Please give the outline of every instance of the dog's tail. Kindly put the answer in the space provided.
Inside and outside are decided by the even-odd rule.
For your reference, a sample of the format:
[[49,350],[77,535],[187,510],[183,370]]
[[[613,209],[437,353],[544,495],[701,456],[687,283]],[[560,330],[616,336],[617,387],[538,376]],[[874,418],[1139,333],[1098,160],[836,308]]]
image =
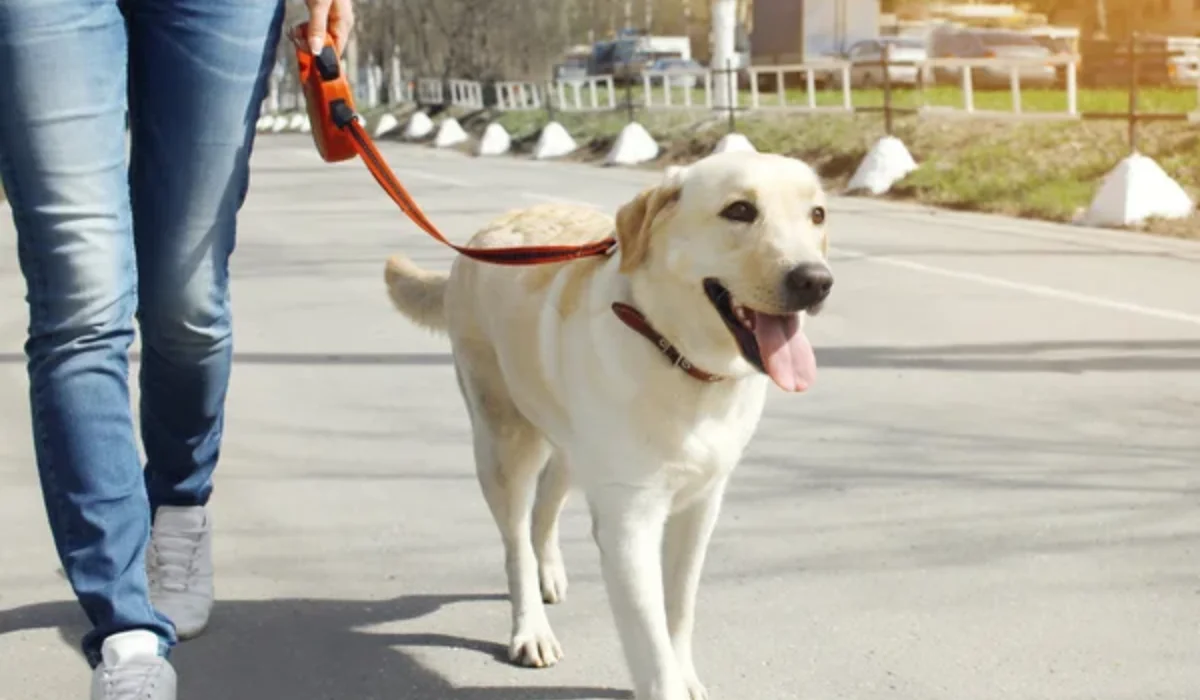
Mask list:
[[434,331],[441,332],[446,330],[447,324],[445,309],[445,294],[449,273],[423,270],[406,257],[397,255],[388,259],[385,268],[385,280],[391,302],[400,312],[414,323]]

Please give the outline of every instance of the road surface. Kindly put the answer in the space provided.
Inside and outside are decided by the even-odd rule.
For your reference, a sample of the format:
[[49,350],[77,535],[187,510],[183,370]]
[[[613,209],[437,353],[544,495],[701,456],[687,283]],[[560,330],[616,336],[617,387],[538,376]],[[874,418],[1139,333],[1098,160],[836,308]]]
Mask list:
[[[1200,246],[1127,234],[1100,232],[841,198],[830,205],[837,284],[827,311],[810,325],[821,369],[816,389],[801,397],[772,394],[760,433],[735,481],[715,537],[700,598],[696,657],[714,700],[1193,700],[1200,696]],[[214,501],[219,599],[209,633],[174,652],[184,700],[556,700],[627,697],[629,686],[603,592],[586,514],[578,496],[568,506],[563,534],[571,585],[567,601],[549,612],[568,656],[552,670],[523,670],[502,662],[509,627],[499,540],[474,479],[468,428],[443,339],[410,327],[386,302],[381,277],[383,258],[401,248],[428,265],[447,266],[451,256],[401,218],[358,162],[322,165],[305,136],[260,137],[235,263],[237,356],[226,450]],[[7,213],[0,232],[0,470],[0,700],[62,700],[85,697],[88,675],[75,648],[82,620],[57,569],[32,465],[21,342],[26,317]],[[434,220],[460,242],[488,218],[508,208],[559,198],[593,203],[611,211],[657,176],[648,172],[510,159],[484,160],[422,148],[387,144],[389,157]]]

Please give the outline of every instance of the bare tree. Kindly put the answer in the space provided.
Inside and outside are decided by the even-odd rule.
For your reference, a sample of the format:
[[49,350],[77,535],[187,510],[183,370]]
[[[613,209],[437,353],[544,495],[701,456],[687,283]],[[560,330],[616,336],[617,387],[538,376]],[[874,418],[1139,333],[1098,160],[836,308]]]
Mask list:
[[544,79],[570,45],[588,40],[588,34],[602,24],[598,13],[616,0],[358,0],[356,37],[365,61],[381,63],[397,52],[407,69],[428,76],[456,77],[483,80],[500,77]]

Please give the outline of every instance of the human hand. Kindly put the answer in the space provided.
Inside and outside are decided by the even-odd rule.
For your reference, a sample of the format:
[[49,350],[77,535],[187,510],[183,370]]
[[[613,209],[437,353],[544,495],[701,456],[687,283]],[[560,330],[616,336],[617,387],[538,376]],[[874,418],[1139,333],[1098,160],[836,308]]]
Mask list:
[[340,55],[351,31],[354,21],[352,0],[305,0],[309,10],[308,40],[312,54],[319,54],[323,47],[327,31],[333,36],[338,45],[334,47]]

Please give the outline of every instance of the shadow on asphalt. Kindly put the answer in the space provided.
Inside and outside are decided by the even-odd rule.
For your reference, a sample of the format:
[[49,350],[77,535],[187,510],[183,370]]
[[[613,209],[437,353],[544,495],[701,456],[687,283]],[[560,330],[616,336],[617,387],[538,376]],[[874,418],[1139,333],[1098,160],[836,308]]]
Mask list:
[[[474,651],[495,663],[509,664],[505,644],[434,633],[379,633],[359,630],[379,625],[418,619],[437,612],[443,606],[460,603],[506,601],[506,595],[415,595],[380,601],[354,601],[311,599],[247,601],[217,601],[208,630],[198,638],[180,644],[171,655],[179,676],[179,697],[184,699],[261,700],[266,697],[293,700],[377,700],[387,698],[410,700],[560,700],[621,699],[633,697],[628,691],[606,688],[537,686],[457,687],[404,653],[410,647],[436,647]],[[87,624],[76,603],[63,601],[0,611],[0,636],[31,629],[56,628],[65,643],[78,652],[78,644]],[[78,673],[87,673],[80,653]]]
[[[826,368],[854,369],[873,368],[982,372],[1034,372],[1057,373],[1161,371],[1200,370],[1200,340],[1095,340],[916,346],[853,346],[841,347],[817,346],[816,353],[819,365]],[[235,363],[254,365],[299,366],[316,365],[449,366],[454,362],[450,353],[282,353],[238,352]],[[24,355],[17,353],[1,353],[0,363],[25,364]],[[139,353],[133,353],[130,360],[138,361]]]
[[[354,366],[359,365],[414,366],[451,366],[453,362],[452,354],[445,353],[304,353],[240,352],[234,357],[237,364],[279,366],[336,365]],[[0,353],[0,364],[25,364],[26,360],[24,355],[13,353]],[[140,353],[133,351],[130,355],[130,362],[140,362]]]
[[[875,257],[938,258],[956,258],[961,257],[994,259],[1008,257],[1108,258],[1153,258],[1167,260],[1196,260],[1195,251],[1157,250],[1134,250],[1101,247],[1097,248],[1077,246],[1066,247],[980,248],[927,247],[872,245],[860,247],[856,246],[856,251]],[[1004,230],[1003,236],[1019,236],[1014,231]],[[855,256],[845,256],[846,261],[854,260]]]
[[921,346],[876,346],[822,347],[818,344],[815,350],[819,366],[827,368],[859,369],[864,368],[908,369],[974,372],[1031,372],[1054,373],[1164,371],[1200,370],[1200,340],[1098,340],[1094,341],[1061,341]]

